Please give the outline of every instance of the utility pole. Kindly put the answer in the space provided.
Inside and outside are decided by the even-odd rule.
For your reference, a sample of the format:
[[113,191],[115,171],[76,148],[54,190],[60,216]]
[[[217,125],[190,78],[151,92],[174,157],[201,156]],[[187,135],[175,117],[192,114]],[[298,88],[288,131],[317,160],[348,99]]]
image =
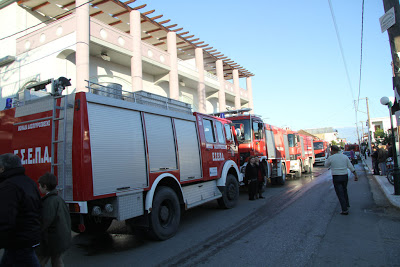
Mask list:
[[362,128],[362,132],[361,141],[363,144],[364,140],[364,130],[363,125],[364,121],[360,121]]
[[368,143],[370,153],[372,153],[372,149],[371,145],[372,141],[371,134],[370,126],[371,124],[370,117],[369,108],[368,101],[368,97],[366,97],[366,105],[367,109],[368,123],[368,141],[369,145]]

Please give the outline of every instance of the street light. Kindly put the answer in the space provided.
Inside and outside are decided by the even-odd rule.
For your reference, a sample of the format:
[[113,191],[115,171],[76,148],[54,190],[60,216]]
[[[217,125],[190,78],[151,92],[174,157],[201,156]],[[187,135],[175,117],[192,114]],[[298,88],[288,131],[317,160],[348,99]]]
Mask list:
[[394,165],[393,173],[394,183],[394,194],[396,195],[400,195],[400,187],[399,170],[397,154],[396,143],[393,126],[392,115],[391,109],[393,104],[392,103],[389,99],[388,97],[382,97],[379,102],[383,105],[387,105],[389,109],[390,116],[391,132],[392,146]]

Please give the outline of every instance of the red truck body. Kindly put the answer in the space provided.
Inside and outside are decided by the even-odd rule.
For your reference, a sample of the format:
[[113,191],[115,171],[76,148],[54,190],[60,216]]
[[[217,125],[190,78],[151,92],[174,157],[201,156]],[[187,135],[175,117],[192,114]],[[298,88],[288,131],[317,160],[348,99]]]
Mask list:
[[[144,227],[149,228],[154,237],[161,240],[169,238],[176,233],[180,219],[180,207],[191,208],[216,199],[222,207],[230,208],[236,205],[239,195],[239,183],[243,180],[239,168],[239,156],[236,134],[229,120],[198,113],[192,113],[190,107],[182,106],[187,104],[143,92],[132,97],[115,98],[100,95],[93,90],[92,93],[80,93],[57,97],[47,96],[32,100],[16,103],[16,107],[0,111],[0,153],[14,153],[21,158],[27,174],[36,181],[46,172],[53,171],[58,178],[58,187],[60,194],[70,207],[73,231],[83,230],[102,231],[107,229],[113,219],[127,220],[132,227]],[[167,108],[161,106],[166,103]]]

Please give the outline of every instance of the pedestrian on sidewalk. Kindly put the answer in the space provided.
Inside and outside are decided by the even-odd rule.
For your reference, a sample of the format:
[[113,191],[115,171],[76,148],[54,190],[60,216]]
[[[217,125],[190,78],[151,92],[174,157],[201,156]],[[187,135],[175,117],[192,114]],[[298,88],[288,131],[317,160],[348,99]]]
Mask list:
[[40,219],[41,207],[40,194],[37,185],[32,179],[25,175],[25,170],[21,163],[21,159],[16,155],[9,153],[0,155],[0,248],[4,248],[4,253],[0,263],[0,266],[16,266],[39,267],[40,265],[37,257],[35,253],[34,247],[38,246],[40,241]]
[[378,163],[379,165],[378,158],[378,150],[376,146],[377,145],[372,145],[372,152],[371,156],[373,169],[373,175],[379,175],[379,168]]
[[58,183],[56,176],[50,173],[47,173],[39,178],[39,190],[44,195],[42,198],[43,207],[42,212],[42,240],[40,246],[37,250],[40,264],[44,267],[50,258],[53,267],[55,266],[60,267],[64,266],[62,258],[63,253],[68,249],[71,243],[71,222],[68,208],[65,202],[58,194],[56,187]]
[[381,176],[386,176],[386,161],[388,153],[383,145],[379,145],[378,150],[378,157],[377,159],[379,164],[379,168],[381,171]]
[[248,190],[249,200],[254,200],[257,195],[258,185],[258,179],[259,167],[256,163],[257,160],[258,162],[258,157],[254,156],[250,156],[245,172],[245,180],[247,181],[248,185]]
[[340,203],[342,210],[340,214],[343,215],[348,215],[349,213],[348,208],[350,207],[347,189],[348,179],[348,173],[347,169],[349,169],[355,176],[354,180],[357,181],[358,177],[354,167],[347,156],[341,153],[338,153],[340,150],[338,146],[332,144],[331,149],[331,155],[325,162],[325,167],[330,167],[332,175],[332,178],[336,194]]

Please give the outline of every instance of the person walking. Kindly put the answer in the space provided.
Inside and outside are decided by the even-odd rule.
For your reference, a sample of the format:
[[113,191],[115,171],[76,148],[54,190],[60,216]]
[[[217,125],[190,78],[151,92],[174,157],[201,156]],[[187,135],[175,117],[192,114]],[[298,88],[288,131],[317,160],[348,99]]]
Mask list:
[[258,177],[259,167],[256,163],[257,160],[258,162],[258,157],[254,156],[251,156],[248,161],[248,163],[245,170],[245,178],[248,184],[248,190],[249,200],[254,200],[257,195],[258,183]]
[[45,194],[42,198],[43,207],[42,212],[42,240],[40,245],[37,250],[40,264],[44,267],[50,258],[52,266],[60,267],[64,266],[62,258],[63,253],[68,249],[71,243],[71,221],[68,208],[65,202],[58,194],[56,187],[58,183],[56,176],[50,173],[46,173],[38,179],[40,193]]
[[39,245],[41,237],[40,221],[41,207],[40,194],[37,185],[32,179],[25,175],[25,170],[19,157],[13,154],[9,153],[0,155],[0,248],[4,248],[4,253],[0,263],[1,267],[9,266],[40,267],[34,248]]
[[358,177],[356,172],[348,157],[344,154],[338,153],[340,150],[338,146],[332,144],[331,149],[331,155],[325,162],[325,167],[330,167],[335,191],[341,206],[341,215],[348,215],[349,213],[348,208],[350,207],[347,189],[348,179],[348,173],[347,169],[349,169],[355,176],[354,180],[357,181]]

